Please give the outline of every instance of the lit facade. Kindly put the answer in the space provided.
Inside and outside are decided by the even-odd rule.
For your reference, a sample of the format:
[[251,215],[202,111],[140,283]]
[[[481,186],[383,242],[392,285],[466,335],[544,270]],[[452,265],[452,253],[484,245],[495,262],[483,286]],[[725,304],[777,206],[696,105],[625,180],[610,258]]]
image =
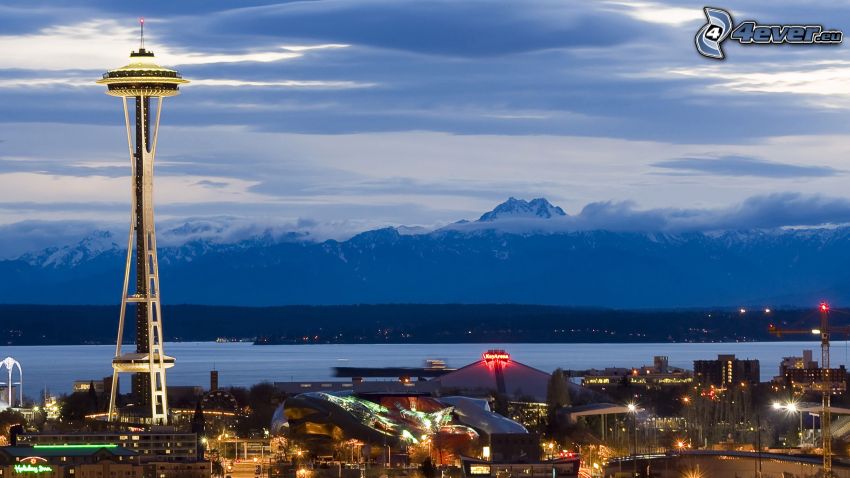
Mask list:
[[103,433],[84,433],[56,434],[47,433],[29,434],[23,434],[18,437],[19,443],[26,445],[48,446],[65,445],[77,445],[90,446],[104,443],[113,444],[138,454],[139,463],[158,462],[194,462],[198,460],[197,451],[197,436],[193,433],[159,432],[133,432],[119,433],[105,432]]
[[830,384],[832,393],[838,393],[846,390],[847,376],[847,372],[844,366],[837,368],[832,368],[827,370],[819,368],[795,368],[786,370],[784,374],[784,378],[787,385],[798,391],[820,391],[824,383]]
[[489,350],[483,354],[480,360],[440,376],[432,380],[439,383],[442,393],[450,393],[461,392],[466,395],[477,396],[488,396],[494,392],[515,398],[529,398],[535,402],[544,402],[546,398],[546,392],[551,375],[545,372],[521,363],[515,360],[504,350]]
[[653,365],[634,368],[608,368],[601,370],[592,369],[587,371],[582,379],[582,385],[589,388],[603,389],[614,386],[623,385],[642,386],[648,388],[663,388],[691,384],[694,376],[689,371],[679,368],[669,366],[668,356],[654,356]]
[[212,469],[210,462],[154,462],[142,463],[137,453],[132,450],[113,444],[104,443],[88,445],[28,445],[0,447],[0,477],[21,477],[30,476],[46,478],[210,478]]
[[[433,462],[445,464],[458,462],[461,456],[484,456],[484,447],[494,435],[528,435],[528,431],[522,425],[491,411],[485,400],[458,396],[436,397],[414,394],[385,393],[367,394],[308,392],[287,399],[277,410],[272,421],[273,433],[291,438],[314,453],[327,455],[339,453],[341,448],[356,443],[359,448],[356,455],[366,459],[375,458],[382,461],[390,450],[403,462],[411,456],[431,456]],[[348,460],[355,460],[354,448],[343,456]]]
[[282,413],[276,414],[278,420],[285,420],[285,424],[277,425],[273,424],[272,428],[306,440],[342,440],[355,439],[368,443],[394,445],[416,445],[431,439],[435,435],[455,436],[464,441],[476,440],[479,435],[474,429],[452,420],[454,407],[434,398],[423,396],[333,394],[320,392],[309,392],[286,399],[280,409]]
[[727,388],[732,385],[743,383],[754,384],[760,383],[760,366],[758,360],[751,359],[741,360],[732,355],[720,354],[716,360],[698,360],[694,361],[694,378],[697,383],[708,386],[714,386],[720,388]]
[[9,477],[19,477],[30,476],[64,478],[68,477],[93,478],[115,477],[142,478],[144,469],[139,465],[137,454],[132,451],[114,444],[103,443],[83,446],[66,445],[54,446],[36,446],[24,445],[0,447],[0,476]]

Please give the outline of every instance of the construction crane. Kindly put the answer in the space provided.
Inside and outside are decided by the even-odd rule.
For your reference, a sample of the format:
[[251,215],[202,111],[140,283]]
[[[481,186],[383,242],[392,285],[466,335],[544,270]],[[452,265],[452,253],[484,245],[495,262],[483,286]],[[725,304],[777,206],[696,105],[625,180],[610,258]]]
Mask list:
[[835,383],[830,368],[830,333],[850,334],[850,326],[836,327],[830,326],[829,317],[830,308],[828,303],[822,301],[819,306],[820,318],[820,328],[807,330],[779,329],[772,323],[769,327],[769,333],[779,337],[785,334],[793,334],[820,335],[821,341],[820,381],[813,384],[812,389],[821,391],[822,399],[821,426],[823,457],[823,477],[832,477],[832,442],[831,419],[831,394]]

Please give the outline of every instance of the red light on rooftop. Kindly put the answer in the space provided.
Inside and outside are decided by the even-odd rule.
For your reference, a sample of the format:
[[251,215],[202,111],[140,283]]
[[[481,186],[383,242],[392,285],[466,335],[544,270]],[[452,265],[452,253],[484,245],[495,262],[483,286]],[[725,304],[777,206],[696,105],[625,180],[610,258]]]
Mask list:
[[829,310],[829,306],[826,302],[822,302],[820,305],[820,309],[825,312]]

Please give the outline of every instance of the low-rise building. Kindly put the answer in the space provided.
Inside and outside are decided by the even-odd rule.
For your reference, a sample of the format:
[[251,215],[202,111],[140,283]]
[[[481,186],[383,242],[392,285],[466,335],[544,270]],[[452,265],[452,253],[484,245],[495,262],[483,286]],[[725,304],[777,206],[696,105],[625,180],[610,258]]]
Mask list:
[[578,477],[579,472],[580,458],[572,453],[554,458],[550,455],[549,459],[543,459],[543,451],[539,435],[533,434],[490,434],[489,451],[483,458],[463,457],[461,461],[463,473],[466,478],[479,478],[517,476],[528,478],[571,478]]
[[[144,464],[144,478],[209,478],[212,474],[212,463],[207,461],[201,461],[197,462],[152,462]],[[91,478],[105,478],[109,475],[104,475]]]
[[76,380],[73,384],[73,393],[83,392],[87,392],[93,387],[96,393],[100,394],[104,392],[104,384],[102,380]]
[[846,390],[847,378],[847,371],[843,365],[838,368],[833,368],[826,370],[820,368],[790,369],[786,370],[783,378],[786,384],[793,389],[800,391],[821,391],[826,383],[834,394]]
[[0,476],[7,477],[34,475],[42,477],[61,478],[71,477],[90,478],[120,477],[133,478],[143,478],[143,468],[139,463],[137,454],[131,450],[112,444],[94,444],[90,445],[20,445],[0,447]]
[[497,463],[465,457],[462,461],[464,477],[469,478],[479,478],[520,476],[526,478],[571,478],[579,476],[580,459],[576,457],[552,459],[551,460],[523,461],[503,463]]
[[818,368],[818,362],[813,359],[813,354],[812,350],[803,350],[802,356],[796,357],[798,356],[783,357],[779,367],[779,378],[784,378],[787,371],[794,369],[813,369]]
[[692,372],[679,368],[669,366],[668,356],[654,356],[653,365],[646,365],[634,368],[608,368],[601,370],[592,369],[585,372],[582,381],[582,385],[589,388],[602,389],[613,386],[622,385],[631,385],[649,388],[662,388],[693,383],[693,377]]
[[172,431],[149,431],[145,432],[120,432],[84,433],[45,433],[23,434],[18,437],[18,443],[25,445],[42,446],[92,446],[102,444],[107,444],[122,447],[133,451],[138,454],[140,463],[157,462],[196,462],[199,458],[197,454],[197,436],[193,433],[180,433]]
[[88,392],[93,386],[96,394],[110,393],[112,382],[112,376],[108,376],[100,379],[84,379],[74,381],[72,389],[74,393],[81,392]]
[[772,380],[779,386],[785,386],[797,392],[820,391],[826,382],[834,394],[846,390],[848,381],[847,372],[844,366],[829,369],[828,373],[820,368],[818,361],[813,360],[813,350],[803,350],[802,356],[783,357],[779,367],[779,375]]
[[480,360],[435,378],[431,382],[438,383],[442,394],[459,393],[471,396],[485,396],[496,393],[525,401],[542,402],[546,401],[546,391],[551,374],[529,366],[515,360],[505,350],[497,349],[485,352]]

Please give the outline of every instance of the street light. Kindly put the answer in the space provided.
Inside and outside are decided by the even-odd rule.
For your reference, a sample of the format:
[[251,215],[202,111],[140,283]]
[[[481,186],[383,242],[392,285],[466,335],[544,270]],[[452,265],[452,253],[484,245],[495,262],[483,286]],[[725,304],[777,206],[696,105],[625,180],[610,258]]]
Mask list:
[[636,429],[636,417],[638,409],[636,403],[628,403],[627,406],[628,413],[632,415],[632,433],[634,442],[631,451],[631,455],[633,466],[633,476],[636,476],[637,472],[636,453],[637,444],[636,442],[637,438]]
[[789,413],[793,414],[798,413],[799,415],[799,446],[802,450],[803,440],[803,432],[802,434],[803,426],[803,411],[800,407],[797,402],[790,401],[784,404],[777,402],[773,402],[772,406],[774,410],[784,410]]

